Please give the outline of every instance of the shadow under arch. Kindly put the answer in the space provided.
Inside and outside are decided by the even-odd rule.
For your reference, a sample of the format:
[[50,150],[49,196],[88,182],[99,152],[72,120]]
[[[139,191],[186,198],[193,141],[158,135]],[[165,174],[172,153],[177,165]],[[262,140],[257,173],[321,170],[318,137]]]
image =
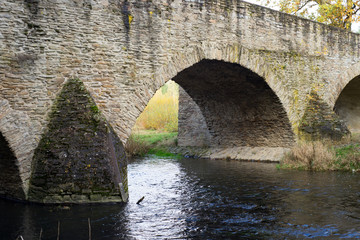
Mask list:
[[[264,150],[258,160],[278,160],[285,150],[292,146],[296,139],[293,128],[298,118],[291,109],[290,99],[284,86],[280,84],[275,72],[266,62],[266,57],[263,53],[249,50],[237,44],[224,46],[201,44],[197,46],[191,46],[183,51],[173,52],[168,56],[168,64],[162,66],[155,73],[154,81],[149,84],[147,89],[142,89],[146,94],[139,93],[138,95],[145,108],[153,93],[171,79],[178,83],[189,95],[198,107],[206,122],[206,127],[211,137],[210,146],[228,148],[237,147],[245,147],[247,152],[252,153],[254,148],[259,148],[254,151],[261,151],[267,147],[271,149],[273,158],[265,159],[268,151]],[[216,80],[223,70],[227,72],[222,82]],[[242,95],[249,102],[241,101],[240,96],[250,90],[253,92],[248,96]],[[207,88],[202,89],[202,85],[195,84],[201,82],[208,83]],[[222,104],[216,104],[216,101],[223,101]],[[134,125],[135,119],[129,124]],[[142,110],[138,108],[140,116]],[[249,126],[253,130],[248,132]],[[233,151],[239,153],[238,148]],[[195,78],[201,78],[197,82]],[[258,159],[252,157],[246,159]],[[241,108],[242,104],[246,107]],[[213,72],[217,69],[216,74]]]
[[[238,64],[215,60],[209,60],[205,59],[178,73],[173,79],[177,83],[183,88],[200,109],[188,108],[185,111],[200,111],[195,115],[202,117],[207,122],[203,125],[207,126],[208,133],[199,133],[199,124],[194,120],[194,114],[186,120],[182,116],[182,114],[190,114],[182,112],[180,107],[179,117],[182,121],[178,126],[187,128],[189,136],[179,136],[181,140],[180,144],[185,145],[196,146],[194,135],[191,131],[196,131],[196,135],[208,136],[212,139],[203,142],[209,142],[211,147],[224,147],[228,148],[235,147],[291,147],[294,141],[294,135],[286,113],[279,99],[262,77]],[[180,97],[180,106],[183,100]],[[179,129],[180,134],[185,132]],[[189,99],[185,102],[189,105]]]
[[342,71],[338,76],[334,85],[330,87],[330,91],[328,95],[327,100],[330,106],[340,118],[340,119],[344,121],[351,133],[360,133],[360,126],[359,122],[360,118],[360,106],[359,102],[360,98],[360,62],[358,62],[349,67],[346,71]]
[[25,200],[25,195],[23,189],[22,181],[20,177],[19,169],[17,165],[17,159],[10,147],[8,142],[0,131],[0,196],[5,198],[14,199]]
[[327,96],[326,100],[328,103],[330,107],[334,109],[336,104],[338,101],[340,96],[343,92],[343,91],[349,84],[351,82],[356,79],[360,76],[360,62],[354,64],[344,71],[341,72],[335,79],[333,86],[331,86],[327,89],[329,93],[325,95]]
[[[31,121],[28,115],[22,111],[14,110],[6,99],[0,99],[0,132],[3,139],[2,144],[3,148],[8,152],[6,156],[11,157],[11,162],[17,168],[16,172],[19,177],[21,184],[21,192],[17,190],[5,191],[8,198],[15,198],[23,200],[27,200],[28,187],[31,170],[31,166],[34,150],[38,144],[35,138],[34,130],[31,125]],[[17,187],[17,178],[13,177],[14,183]],[[10,192],[14,193],[14,196],[9,196]],[[3,166],[0,170],[3,171]]]
[[342,90],[339,95],[335,103],[334,110],[345,123],[351,133],[360,133],[360,74],[347,83],[347,84]]

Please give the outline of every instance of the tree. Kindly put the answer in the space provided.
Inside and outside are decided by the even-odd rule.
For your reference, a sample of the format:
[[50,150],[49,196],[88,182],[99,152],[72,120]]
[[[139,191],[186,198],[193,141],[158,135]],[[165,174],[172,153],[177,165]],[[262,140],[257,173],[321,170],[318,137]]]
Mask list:
[[351,29],[351,24],[360,21],[359,15],[360,11],[360,0],[280,0],[280,10],[289,13],[308,18],[337,27],[347,29]]

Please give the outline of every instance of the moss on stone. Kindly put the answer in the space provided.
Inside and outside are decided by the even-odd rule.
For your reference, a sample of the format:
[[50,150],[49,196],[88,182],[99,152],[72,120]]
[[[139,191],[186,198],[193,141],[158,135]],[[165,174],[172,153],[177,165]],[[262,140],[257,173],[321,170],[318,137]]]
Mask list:
[[312,90],[308,97],[308,103],[303,116],[300,121],[298,131],[298,135],[300,139],[310,141],[325,139],[337,140],[341,140],[345,136],[349,134],[349,132],[346,126],[324,101],[321,100],[321,99],[315,90]]
[[[126,172],[120,171],[120,167],[126,167],[126,157],[120,140],[110,125],[109,125],[84,85],[79,79],[72,79],[67,82],[54,102],[53,106],[49,115],[49,121],[48,128],[44,134],[35,152],[30,183],[29,199],[33,201],[46,203],[63,201],[68,202],[72,201],[71,195],[83,195],[92,202],[91,195],[101,195],[101,201],[106,201],[106,197],[111,195],[113,200],[113,196],[118,196],[119,202],[121,199],[118,183],[122,181],[125,186],[126,178]],[[66,199],[58,196],[69,195]]]

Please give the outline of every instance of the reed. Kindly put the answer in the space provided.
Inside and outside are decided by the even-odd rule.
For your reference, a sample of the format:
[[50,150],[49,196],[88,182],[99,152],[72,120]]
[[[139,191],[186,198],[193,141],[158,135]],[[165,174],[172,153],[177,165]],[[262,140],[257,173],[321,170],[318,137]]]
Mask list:
[[178,117],[179,101],[178,86],[174,81],[170,81],[157,91],[153,97],[149,102],[147,106],[137,120],[134,129],[141,130],[154,130],[170,132],[177,132],[178,128]]
[[324,142],[316,141],[314,142],[301,142],[297,144],[292,148],[290,152],[285,155],[281,161],[279,167],[282,168],[286,168],[306,170],[317,171],[331,170],[336,171],[360,171],[360,147],[359,143],[349,142],[336,145],[330,142]]

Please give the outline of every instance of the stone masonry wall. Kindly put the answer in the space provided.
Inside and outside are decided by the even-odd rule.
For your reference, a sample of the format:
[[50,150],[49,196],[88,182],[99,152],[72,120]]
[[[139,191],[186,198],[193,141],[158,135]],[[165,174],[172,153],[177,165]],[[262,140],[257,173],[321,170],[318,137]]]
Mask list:
[[210,146],[211,140],[211,136],[208,129],[205,119],[199,107],[186,92],[183,88],[179,87],[179,101],[178,138],[178,146],[182,146],[203,147]]
[[337,101],[336,100],[335,110],[338,114],[345,122],[349,129],[353,133],[360,133],[360,81],[360,77],[357,77],[350,82],[343,90]]

